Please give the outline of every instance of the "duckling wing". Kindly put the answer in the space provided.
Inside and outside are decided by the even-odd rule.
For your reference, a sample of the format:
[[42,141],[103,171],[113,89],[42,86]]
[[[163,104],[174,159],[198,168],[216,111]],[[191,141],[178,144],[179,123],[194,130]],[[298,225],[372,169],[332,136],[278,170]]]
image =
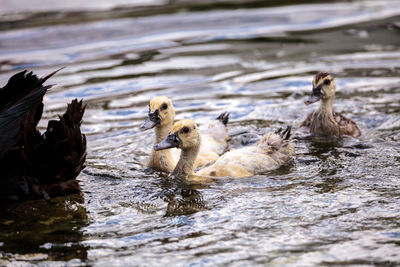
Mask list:
[[215,160],[224,152],[227,147],[227,142],[229,139],[228,131],[226,126],[229,119],[229,113],[225,112],[220,115],[217,119],[210,122],[205,126],[207,127],[200,128],[201,140],[202,140],[198,157],[195,163],[195,167],[203,166]]
[[290,139],[291,133],[291,127],[289,126],[284,130],[280,129],[274,132],[268,133],[264,135],[261,141],[257,145],[258,149],[264,152],[262,154],[269,156],[273,161],[270,168],[267,163],[266,166],[268,166],[262,170],[267,171],[273,169],[274,163],[279,167],[287,162],[295,154],[294,147]]
[[287,162],[294,154],[294,147],[289,140],[290,136],[290,126],[285,131],[279,130],[277,132],[266,134],[258,144],[254,146],[243,147],[239,149],[235,149],[228,152],[223,155],[213,164],[197,172],[196,175],[203,176],[210,176],[221,177],[228,176],[234,178],[240,178],[247,177],[262,173],[279,167]]
[[[256,168],[252,165],[260,159],[255,155],[256,146],[249,147],[244,147],[239,149],[235,149],[230,151],[226,153],[216,160],[213,164],[198,171],[196,175],[200,176],[209,177],[226,177],[239,178],[246,177],[254,175],[254,168]],[[252,162],[254,158],[255,162]]]
[[352,120],[345,117],[339,113],[334,112],[334,117],[339,127],[340,136],[341,135],[348,135],[353,137],[357,137],[361,136],[361,132],[356,123]]

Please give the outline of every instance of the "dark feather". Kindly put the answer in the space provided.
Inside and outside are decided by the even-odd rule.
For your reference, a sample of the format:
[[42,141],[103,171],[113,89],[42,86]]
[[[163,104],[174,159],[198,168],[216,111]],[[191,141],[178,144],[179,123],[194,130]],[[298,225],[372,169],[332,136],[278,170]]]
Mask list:
[[23,142],[24,146],[22,150],[24,157],[30,166],[30,171],[37,179],[38,183],[45,184],[72,179],[75,179],[79,173],[84,167],[84,163],[86,152],[86,139],[80,130],[80,126],[85,107],[82,105],[82,101],[78,102],[75,98],[68,106],[67,110],[64,115],[59,117],[59,120],[55,120],[49,121],[46,132],[42,135],[36,130],[34,124],[28,120],[23,123],[24,140]]
[[318,83],[322,78],[324,78],[330,74],[326,72],[319,72],[315,77],[315,84],[319,84]]
[[75,99],[67,106],[67,111],[57,120],[50,120],[46,131],[43,135],[36,128],[43,112],[43,96],[51,86],[43,86],[44,82],[57,72],[58,70],[40,79],[31,72],[23,71],[11,77],[6,86],[0,89],[0,199],[3,204],[9,202],[42,197],[48,200],[50,197],[72,193],[80,193],[80,189],[76,178],[85,166],[86,152],[86,138],[81,132],[80,127],[85,108],[82,102]]
[[287,126],[287,128],[283,131],[281,135],[284,140],[289,140],[291,135],[291,126]]
[[224,125],[228,125],[227,124],[229,120],[229,118],[230,112],[223,112],[223,113],[219,115],[216,119],[221,121]]

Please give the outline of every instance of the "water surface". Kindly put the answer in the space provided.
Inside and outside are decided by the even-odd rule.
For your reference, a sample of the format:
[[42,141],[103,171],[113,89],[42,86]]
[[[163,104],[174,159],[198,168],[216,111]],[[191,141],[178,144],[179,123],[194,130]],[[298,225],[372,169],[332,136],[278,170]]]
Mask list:
[[[78,2],[50,5],[2,0],[0,10],[0,80],[2,85],[15,72],[28,68],[44,75],[62,66],[68,66],[49,81],[57,85],[45,96],[45,112],[40,126],[44,129],[47,120],[64,111],[67,102],[74,98],[83,98],[88,103],[82,127],[88,138],[87,168],[79,176],[85,197],[73,196],[55,198],[51,202],[33,201],[12,206],[0,216],[0,265],[58,264],[103,266],[162,265],[278,265],[293,266],[328,265],[400,265],[400,180],[400,133],[400,3],[396,1],[297,1],[295,5],[290,1],[123,1]],[[299,124],[316,105],[307,107],[302,103],[310,92],[312,77],[319,71],[330,71],[334,76],[338,87],[335,108],[358,123],[364,135],[359,139],[348,138],[330,142],[307,138],[296,141],[296,157],[289,164],[269,173],[239,180],[221,179],[209,183],[182,187],[158,173],[146,174],[144,163],[153,143],[153,132],[140,132],[138,128],[147,115],[149,101],[153,96],[166,95],[173,99],[178,119],[193,118],[201,124],[225,111],[231,111],[230,133],[247,132],[232,138],[230,148],[258,141],[265,132],[291,124],[296,132]]]

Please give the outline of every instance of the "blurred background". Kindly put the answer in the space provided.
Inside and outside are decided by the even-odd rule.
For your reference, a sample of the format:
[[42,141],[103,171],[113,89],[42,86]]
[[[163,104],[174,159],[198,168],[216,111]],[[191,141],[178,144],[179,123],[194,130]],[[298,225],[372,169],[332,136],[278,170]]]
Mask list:
[[[399,265],[400,226],[397,219],[400,214],[400,150],[398,144],[400,137],[400,2],[396,0],[318,1],[238,0],[100,0],[96,1],[0,0],[0,86],[4,85],[12,74],[28,68],[41,76],[63,66],[67,66],[47,83],[56,85],[45,96],[45,111],[40,126],[44,130],[48,120],[65,111],[67,101],[81,97],[88,104],[82,128],[88,139],[87,167],[79,177],[86,195],[54,199],[49,203],[34,201],[16,205],[2,212],[0,219],[0,265],[53,264],[119,266],[175,264],[180,265],[283,265],[287,266],[328,265]],[[153,142],[153,131],[141,132],[137,129],[147,116],[149,100],[158,95],[168,95],[174,102],[178,118],[193,118],[201,124],[227,110],[231,112],[230,131],[247,133],[232,138],[230,146],[237,147],[256,141],[267,131],[290,124],[296,133],[298,125],[315,106],[306,107],[303,102],[311,90],[312,77],[319,71],[328,71],[335,77],[337,85],[336,109],[357,122],[363,133],[361,140],[345,139],[338,142],[324,143],[301,139],[296,144],[297,157],[290,164],[270,173],[236,181],[227,179],[183,189],[168,182],[162,174],[145,174],[144,164]]]

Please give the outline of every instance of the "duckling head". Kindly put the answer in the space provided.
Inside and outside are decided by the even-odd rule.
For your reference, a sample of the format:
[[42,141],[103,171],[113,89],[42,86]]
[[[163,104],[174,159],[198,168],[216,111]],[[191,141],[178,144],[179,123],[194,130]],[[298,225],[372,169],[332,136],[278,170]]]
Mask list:
[[175,123],[173,127],[172,132],[161,142],[155,145],[154,148],[156,150],[161,150],[176,147],[182,149],[189,149],[199,147],[201,140],[199,130],[196,123],[190,119],[184,119]]
[[320,72],[314,77],[313,82],[313,87],[312,92],[310,96],[304,103],[307,105],[309,105],[316,102],[320,100],[323,100],[334,99],[335,96],[336,86],[335,82],[332,76],[328,73],[324,72]]
[[142,131],[150,129],[156,126],[158,127],[162,127],[166,125],[172,125],[173,121],[175,117],[175,111],[172,102],[168,97],[164,96],[159,96],[152,99],[149,104],[149,111],[148,116],[146,120],[140,128]]

